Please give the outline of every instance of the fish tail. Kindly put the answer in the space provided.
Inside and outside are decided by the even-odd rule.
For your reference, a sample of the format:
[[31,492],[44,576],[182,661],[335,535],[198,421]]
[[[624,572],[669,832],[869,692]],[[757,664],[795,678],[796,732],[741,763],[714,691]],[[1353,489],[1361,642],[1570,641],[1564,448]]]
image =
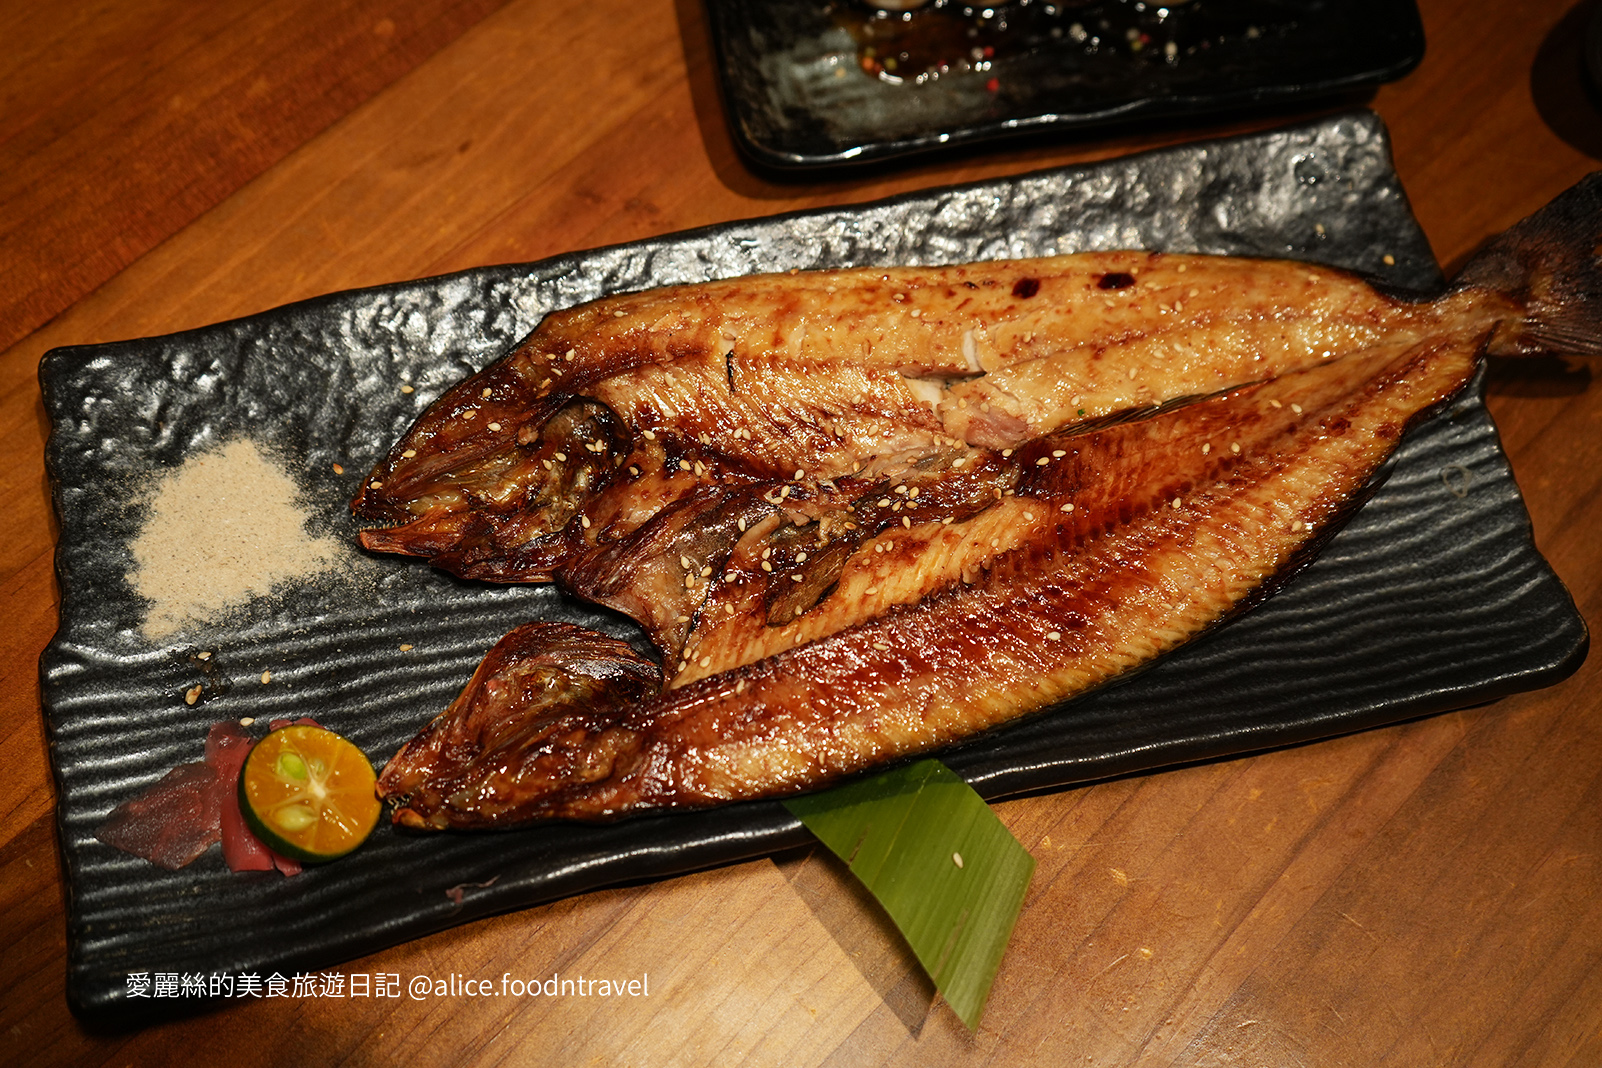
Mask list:
[[1602,356],[1602,171],[1586,178],[1531,215],[1490,240],[1471,257],[1452,284],[1455,291],[1470,289],[1492,292],[1512,301],[1521,313],[1502,321],[1486,348],[1492,355],[1513,356],[1548,354]]

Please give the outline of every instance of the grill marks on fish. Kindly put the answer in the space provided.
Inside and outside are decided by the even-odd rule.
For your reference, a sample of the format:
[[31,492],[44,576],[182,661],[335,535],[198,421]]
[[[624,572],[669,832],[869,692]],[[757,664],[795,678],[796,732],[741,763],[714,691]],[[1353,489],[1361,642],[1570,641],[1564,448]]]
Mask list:
[[[492,652],[458,700],[390,763],[379,783],[401,822],[421,827],[498,826],[552,818],[589,819],[787,793],[954,741],[1089,690],[1189,640],[1278,587],[1356,507],[1408,425],[1458,392],[1485,350],[1522,354],[1557,337],[1602,354],[1602,274],[1595,263],[1602,180],[1591,180],[1489,246],[1452,291],[1428,304],[1389,299],[1341,272],[1291,263],[1118,252],[947,268],[846,271],[735,280],[619,296],[551,316],[510,356],[446,395],[396,447],[352,506],[360,518],[391,526],[362,535],[370,547],[418,553],[465,575],[511,581],[548,580],[640,619],[664,658],[655,683],[632,651],[569,627],[520,628]],[[593,460],[562,445],[582,438]]]

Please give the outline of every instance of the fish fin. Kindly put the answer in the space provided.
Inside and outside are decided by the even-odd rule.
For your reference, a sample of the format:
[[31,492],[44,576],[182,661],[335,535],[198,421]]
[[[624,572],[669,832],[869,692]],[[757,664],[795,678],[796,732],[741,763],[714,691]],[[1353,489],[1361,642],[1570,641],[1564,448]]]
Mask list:
[[1551,354],[1602,356],[1602,171],[1582,180],[1541,209],[1490,240],[1471,257],[1453,282],[1454,291],[1473,289],[1502,294],[1522,309],[1523,314],[1504,321],[1490,339],[1487,352],[1504,356]]

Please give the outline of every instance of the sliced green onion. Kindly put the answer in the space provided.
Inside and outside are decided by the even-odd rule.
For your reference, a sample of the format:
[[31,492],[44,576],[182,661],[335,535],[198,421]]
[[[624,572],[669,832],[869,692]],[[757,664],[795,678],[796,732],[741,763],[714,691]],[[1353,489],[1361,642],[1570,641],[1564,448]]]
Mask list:
[[844,787],[784,801],[790,812],[843,861],[885,909],[948,1004],[971,1030],[975,1030],[1023,901],[1036,862],[977,793],[940,761],[926,759]]

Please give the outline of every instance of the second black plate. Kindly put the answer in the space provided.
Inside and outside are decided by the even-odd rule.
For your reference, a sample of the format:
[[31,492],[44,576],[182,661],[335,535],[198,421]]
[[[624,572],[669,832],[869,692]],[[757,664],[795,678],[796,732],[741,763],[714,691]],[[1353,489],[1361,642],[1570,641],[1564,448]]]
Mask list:
[[1424,34],[1414,0],[1184,0],[1167,4],[1149,0],[1009,0],[992,4],[933,0],[914,12],[888,12],[865,0],[706,0],[726,109],[736,141],[753,161],[774,168],[819,168],[866,162],[1045,129],[1079,129],[1142,119],[1198,115],[1320,97],[1370,87],[1407,74],[1423,57]]

